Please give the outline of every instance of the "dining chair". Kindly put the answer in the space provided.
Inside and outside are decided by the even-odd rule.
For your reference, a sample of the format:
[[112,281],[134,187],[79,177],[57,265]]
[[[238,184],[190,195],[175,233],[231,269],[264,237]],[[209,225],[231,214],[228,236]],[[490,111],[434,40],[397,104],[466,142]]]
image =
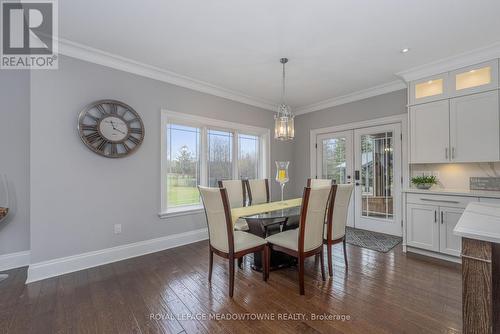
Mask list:
[[[218,183],[219,188],[225,188],[227,191],[229,200],[230,208],[232,209],[246,206],[247,201],[246,198],[246,188],[244,180],[219,180]],[[249,230],[247,222],[243,219],[238,219],[234,225],[234,229],[240,231],[247,231]]]
[[327,246],[328,267],[329,275],[333,277],[332,252],[332,245],[342,242],[343,244],[343,250],[346,269],[348,268],[348,264],[346,248],[346,227],[348,216],[348,210],[354,186],[351,184],[340,184],[338,185],[333,185],[332,188],[331,202],[334,204],[329,206],[329,211],[327,214],[327,222],[324,227],[324,242]]
[[269,183],[268,179],[248,179],[250,180],[245,180],[245,182],[249,199],[249,205],[255,205],[270,202],[270,196]]
[[329,186],[335,184],[335,183],[333,179],[316,179],[308,178],[307,181],[307,187],[309,187],[313,188],[318,187]]
[[[325,218],[328,208],[327,209],[332,190],[332,186],[313,188],[307,187],[304,188],[300,218],[299,227],[295,229],[286,231],[272,235],[266,238],[271,250],[282,252],[298,259],[299,281],[299,294],[305,295],[304,284],[304,262],[305,258],[319,254],[321,257],[321,269],[322,279],[325,280],[325,276],[323,252],[323,235]],[[269,267],[270,260],[268,257],[266,264],[268,268],[265,270],[269,276]]]
[[208,280],[211,282],[214,253],[221,257],[229,260],[229,296],[233,298],[234,286],[234,264],[235,260],[240,258],[247,254],[257,252],[262,252],[262,257],[264,261],[263,280],[266,281],[268,276],[267,271],[268,248],[267,243],[264,239],[249,233],[241,231],[235,231],[232,223],[228,193],[226,188],[213,188],[198,186],[201,196],[205,211],[209,235],[209,269]]

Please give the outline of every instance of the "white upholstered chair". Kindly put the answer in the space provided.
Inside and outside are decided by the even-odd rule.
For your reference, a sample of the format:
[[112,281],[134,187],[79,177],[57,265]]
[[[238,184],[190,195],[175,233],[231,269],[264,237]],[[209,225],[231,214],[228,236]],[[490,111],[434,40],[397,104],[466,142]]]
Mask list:
[[211,281],[213,261],[213,253],[229,260],[229,294],[232,298],[234,290],[234,261],[249,253],[262,252],[262,257],[264,261],[263,279],[267,281],[267,268],[269,268],[266,263],[267,259],[268,247],[264,239],[249,233],[241,231],[234,231],[231,216],[228,194],[226,188],[211,188],[198,186],[205,210],[209,234],[209,273],[208,280]]
[[[219,188],[226,188],[228,195],[230,207],[231,209],[246,206],[247,201],[246,196],[245,182],[242,180],[223,180],[218,182]],[[249,230],[247,222],[243,219],[239,218],[234,224],[234,229],[238,231],[247,231]]]
[[[270,236],[266,239],[271,249],[285,253],[298,259],[299,279],[299,291],[302,296],[305,293],[304,288],[304,262],[305,258],[319,254],[321,255],[321,269],[322,279],[325,280],[325,276],[323,254],[323,236],[325,217],[328,210],[329,212],[328,204],[332,202],[329,200],[332,190],[332,186],[326,186],[312,189],[308,187],[304,188],[299,225],[298,229],[289,230],[276,234]],[[270,259],[268,258],[265,264],[269,266]],[[266,268],[265,272],[269,273],[269,268]]]
[[249,205],[254,205],[266,203],[270,202],[270,196],[269,183],[268,179],[251,179],[249,180],[245,180],[246,185],[249,199]]
[[343,246],[344,259],[346,268],[348,267],[346,248],[346,227],[348,216],[348,210],[354,186],[351,184],[341,184],[333,186],[331,198],[334,205],[329,206],[329,210],[327,217],[327,222],[324,228],[324,242],[327,246],[328,265],[329,275],[333,277],[332,260],[332,245],[342,242]]
[[307,187],[314,188],[328,186],[334,184],[333,180],[329,179],[315,179],[309,178],[307,181]]

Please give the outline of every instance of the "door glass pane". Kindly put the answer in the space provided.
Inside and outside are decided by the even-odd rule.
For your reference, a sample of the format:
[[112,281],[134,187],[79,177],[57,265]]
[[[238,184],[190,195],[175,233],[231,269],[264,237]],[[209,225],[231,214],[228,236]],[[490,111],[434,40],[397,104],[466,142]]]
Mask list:
[[238,168],[241,179],[258,179],[259,153],[259,137],[251,135],[239,134],[238,137],[239,150],[238,151]]
[[208,179],[210,187],[218,187],[217,182],[220,180],[232,179],[232,165],[233,135],[231,132],[212,130],[208,130]]
[[200,129],[198,128],[172,124],[168,124],[167,129],[167,208],[200,204],[200,199],[197,187],[200,182]]
[[361,136],[361,174],[360,185],[362,193],[362,216],[389,219],[393,219],[393,167],[393,136],[392,132],[385,132],[381,133],[364,135]]
[[321,178],[326,179],[333,179],[338,184],[343,184],[347,183],[346,168],[346,138],[330,138],[322,141],[322,148],[323,152],[322,157],[322,174]]

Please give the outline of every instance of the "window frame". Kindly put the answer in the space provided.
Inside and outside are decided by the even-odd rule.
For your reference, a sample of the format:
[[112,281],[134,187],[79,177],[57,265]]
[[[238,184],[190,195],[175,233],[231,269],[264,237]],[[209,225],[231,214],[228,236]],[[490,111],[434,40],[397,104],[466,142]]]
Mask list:
[[175,124],[200,128],[200,184],[205,186],[208,185],[208,129],[215,130],[232,132],[233,136],[232,169],[232,175],[239,178],[239,134],[250,135],[259,137],[259,151],[258,178],[268,178],[270,174],[270,129],[205,117],[162,109],[161,112],[161,120],[160,135],[161,139],[160,148],[160,157],[161,162],[160,171],[161,175],[160,190],[160,218],[167,218],[184,215],[203,213],[203,205],[190,205],[168,208],[167,203],[167,149],[168,145],[167,140],[167,124]]

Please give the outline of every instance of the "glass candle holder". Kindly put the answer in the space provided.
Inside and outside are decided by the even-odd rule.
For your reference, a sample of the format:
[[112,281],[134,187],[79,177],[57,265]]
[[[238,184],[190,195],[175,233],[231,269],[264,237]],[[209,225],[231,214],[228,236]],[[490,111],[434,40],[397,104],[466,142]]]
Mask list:
[[276,180],[279,184],[280,182],[281,190],[281,199],[283,202],[284,198],[284,189],[285,185],[289,180],[288,168],[290,162],[288,161],[276,161]]

